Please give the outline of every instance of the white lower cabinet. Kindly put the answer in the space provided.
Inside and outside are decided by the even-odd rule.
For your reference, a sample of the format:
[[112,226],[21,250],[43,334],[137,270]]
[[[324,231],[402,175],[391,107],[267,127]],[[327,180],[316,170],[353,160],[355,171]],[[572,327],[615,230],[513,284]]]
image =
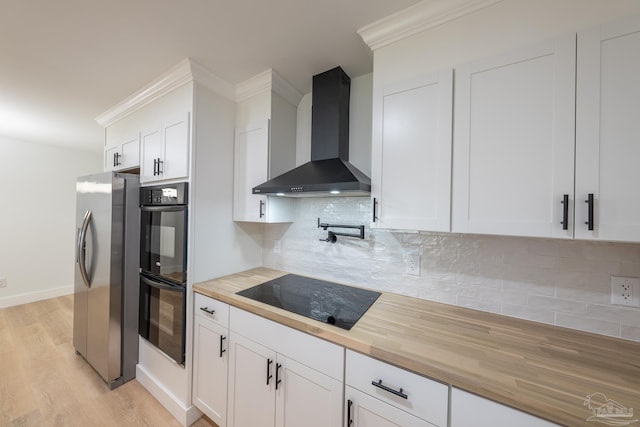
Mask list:
[[220,427],[226,426],[227,410],[227,385],[229,358],[228,345],[228,321],[229,305],[196,293],[195,298],[193,370],[193,403],[198,408]]
[[519,411],[492,401],[452,387],[451,400],[451,420],[450,427],[553,427],[558,425]]
[[346,355],[345,379],[346,385],[345,411],[346,415],[344,426],[372,427],[395,426],[409,427],[420,426],[431,426],[446,427],[448,422],[448,402],[449,386],[352,351],[347,350]]
[[431,424],[400,409],[392,405],[383,402],[350,386],[346,386],[345,390],[346,410],[346,414],[345,427],[395,427],[399,426],[406,427],[431,427]]
[[228,398],[228,427],[297,427],[301,426],[312,427],[340,426],[342,418],[344,355],[344,348],[241,310],[232,307],[230,318],[231,335]]

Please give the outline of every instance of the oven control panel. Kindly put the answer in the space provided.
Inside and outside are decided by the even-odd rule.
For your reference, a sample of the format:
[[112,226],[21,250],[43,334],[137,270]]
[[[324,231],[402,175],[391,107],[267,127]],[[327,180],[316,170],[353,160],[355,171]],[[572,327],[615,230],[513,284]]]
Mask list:
[[160,185],[149,187],[140,187],[140,206],[177,205],[184,205],[188,204],[188,183],[175,183],[171,184]]

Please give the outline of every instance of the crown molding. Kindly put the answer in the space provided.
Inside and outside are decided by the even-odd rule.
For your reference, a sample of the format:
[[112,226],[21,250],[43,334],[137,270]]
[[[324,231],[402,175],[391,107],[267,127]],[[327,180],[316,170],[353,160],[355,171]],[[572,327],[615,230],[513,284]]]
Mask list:
[[247,80],[236,85],[236,101],[241,101],[267,91],[273,91],[293,105],[297,106],[302,99],[303,95],[288,82],[281,77],[278,73],[271,69],[268,69],[263,72]]
[[101,126],[107,127],[183,85],[190,82],[195,81],[230,99],[235,101],[235,88],[206,69],[201,65],[189,58],[186,58],[150,83],[95,118]]
[[303,94],[294,87],[287,81],[281,77],[278,73],[272,70],[272,90],[291,104],[297,107],[302,100]]
[[425,0],[417,4],[359,29],[357,32],[368,46],[374,51],[395,42],[416,34],[449,22],[466,15],[493,5],[503,0],[439,0],[429,1]]
[[243,82],[237,84],[235,90],[235,95],[236,101],[242,101],[249,98],[270,90],[272,85],[272,69],[267,69],[259,74],[248,79]]

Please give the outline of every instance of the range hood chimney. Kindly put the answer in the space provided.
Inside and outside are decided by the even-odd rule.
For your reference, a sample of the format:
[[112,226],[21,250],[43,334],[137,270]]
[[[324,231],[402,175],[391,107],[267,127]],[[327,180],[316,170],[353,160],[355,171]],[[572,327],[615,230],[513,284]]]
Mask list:
[[305,197],[323,197],[336,195],[349,196],[358,196],[369,195],[371,187],[369,178],[349,162],[349,119],[350,79],[340,66],[313,77],[312,104],[311,161],[253,188],[253,194]]

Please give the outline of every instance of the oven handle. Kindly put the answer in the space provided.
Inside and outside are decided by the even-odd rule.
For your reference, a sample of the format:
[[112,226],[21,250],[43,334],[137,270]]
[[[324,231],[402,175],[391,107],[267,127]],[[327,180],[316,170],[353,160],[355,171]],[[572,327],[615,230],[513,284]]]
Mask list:
[[86,234],[89,227],[90,222],[92,214],[91,210],[87,210],[84,216],[83,222],[81,228],[78,238],[77,247],[77,261],[79,268],[80,273],[84,284],[87,288],[91,288],[91,283],[89,279],[87,270],[86,269]]
[[183,211],[187,209],[187,205],[180,205],[158,206],[150,206],[142,205],[141,208],[142,211],[157,212],[176,212]]
[[147,285],[155,288],[178,292],[179,291],[184,291],[184,287],[180,285],[176,285],[166,284],[156,281],[150,279],[146,277],[141,275],[141,280]]

